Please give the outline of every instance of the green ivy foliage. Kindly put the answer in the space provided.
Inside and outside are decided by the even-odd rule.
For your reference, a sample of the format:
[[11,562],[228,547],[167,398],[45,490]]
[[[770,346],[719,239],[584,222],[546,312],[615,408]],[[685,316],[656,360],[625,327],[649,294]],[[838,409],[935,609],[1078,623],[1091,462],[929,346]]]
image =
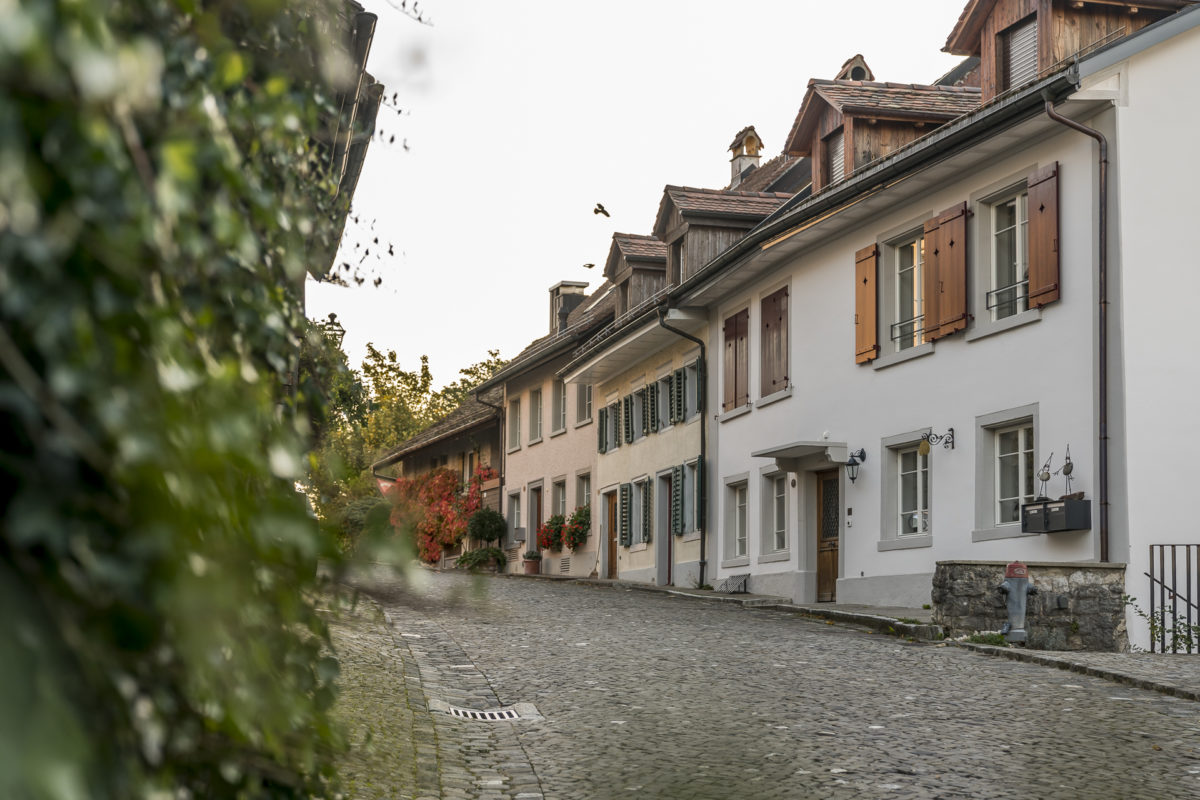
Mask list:
[[301,390],[289,411],[286,391],[306,329],[300,299],[305,272],[324,272],[340,232],[346,198],[337,198],[316,144],[328,124],[347,59],[338,47],[341,8],[318,0],[19,0],[0,0],[0,424],[5,439],[0,472],[0,798],[303,797],[327,795],[341,742],[327,715],[338,667],[314,604],[317,558],[335,555],[331,541],[319,535],[294,488],[321,399]]

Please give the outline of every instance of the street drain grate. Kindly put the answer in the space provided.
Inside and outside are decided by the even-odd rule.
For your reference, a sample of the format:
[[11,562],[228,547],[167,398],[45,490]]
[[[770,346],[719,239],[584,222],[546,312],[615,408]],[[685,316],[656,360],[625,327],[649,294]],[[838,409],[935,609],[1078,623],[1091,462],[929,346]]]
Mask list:
[[489,710],[475,710],[449,705],[447,709],[448,713],[456,717],[478,721],[508,721],[520,719],[520,714],[512,708],[505,708]]

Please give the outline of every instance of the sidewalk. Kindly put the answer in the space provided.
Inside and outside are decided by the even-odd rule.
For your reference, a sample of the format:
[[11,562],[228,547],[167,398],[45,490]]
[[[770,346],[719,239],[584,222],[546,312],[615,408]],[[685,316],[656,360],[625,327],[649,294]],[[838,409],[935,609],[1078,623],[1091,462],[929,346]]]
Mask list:
[[[1043,651],[1012,647],[1000,647],[949,640],[943,644],[972,650],[981,654],[1038,664],[1110,680],[1118,683],[1200,702],[1200,656],[1162,654]],[[865,627],[881,632],[925,642],[943,642],[942,627],[932,624],[932,612],[928,609],[855,605],[830,603],[794,604],[785,598],[750,594],[726,594],[708,590],[653,585],[628,581],[562,576],[546,576],[500,575],[504,577],[566,581],[595,587],[655,592],[711,602],[731,603],[747,607],[795,613],[829,622]]]

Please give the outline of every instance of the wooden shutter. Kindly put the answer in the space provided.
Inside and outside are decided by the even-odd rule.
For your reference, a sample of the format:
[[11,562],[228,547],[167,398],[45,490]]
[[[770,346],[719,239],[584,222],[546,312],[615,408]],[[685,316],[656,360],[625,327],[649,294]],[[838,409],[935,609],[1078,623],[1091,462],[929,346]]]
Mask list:
[[623,439],[622,405],[620,399],[610,406],[608,415],[611,422],[614,434],[613,440],[610,444],[615,449],[621,446]]
[[741,407],[747,404],[749,400],[748,389],[748,327],[749,313],[747,309],[734,316],[737,321],[737,366],[736,375],[737,385],[736,407]]
[[939,299],[941,238],[938,216],[924,222],[923,235],[923,254],[917,256],[922,259],[922,320],[923,342],[930,342],[940,337],[939,316],[940,303]]
[[722,411],[728,411],[736,407],[736,388],[737,320],[736,315],[726,319],[724,325],[724,371],[723,400]]
[[695,485],[693,489],[696,517],[695,524],[697,529],[704,529],[706,516],[706,499],[704,469],[704,463],[703,459],[697,459],[696,466],[696,470]]
[[965,328],[968,320],[967,295],[967,239],[966,234],[967,204],[964,202],[939,214],[938,255],[938,273],[939,285],[938,318],[932,319],[926,311],[925,324],[927,330],[935,324],[939,326],[940,336],[947,336]]
[[631,499],[632,489],[631,484],[620,484],[619,491],[619,543],[627,548],[631,543]]
[[647,388],[646,404],[648,411],[649,427],[649,431],[656,433],[659,429],[659,411],[658,406],[659,396],[659,384],[657,382],[650,384]]
[[693,364],[696,376],[696,383],[695,392],[697,413],[704,413],[706,387],[706,373],[705,362],[698,357]]
[[761,305],[760,336],[761,363],[760,386],[760,396],[766,396],[787,388],[787,304],[788,290],[784,288],[764,299]]
[[653,508],[652,499],[652,493],[653,479],[647,479],[643,485],[642,526],[642,542],[651,542],[652,534]]
[[671,477],[670,518],[670,533],[675,536],[684,533],[683,526],[683,510],[684,486],[683,486],[685,471],[684,466],[672,466]]
[[877,333],[877,298],[876,291],[877,269],[877,247],[873,244],[856,252],[855,280],[855,363],[865,363],[875,359],[878,355],[879,349]]
[[668,394],[668,418],[671,423],[678,421],[677,408],[677,398],[679,381],[677,380],[678,370],[667,376]]
[[650,396],[651,392],[648,386],[639,391],[642,396],[640,427],[641,425],[641,435],[644,436],[650,431]]
[[1028,212],[1027,234],[1028,248],[1028,304],[1031,309],[1039,307],[1060,299],[1059,272],[1059,231],[1057,161],[1031,174],[1028,180],[1027,208]]
[[607,449],[607,409],[601,408],[598,415],[598,453],[605,453]]
[[631,443],[633,440],[633,408],[632,395],[626,395],[621,402],[623,410],[622,416],[623,438],[625,443]]

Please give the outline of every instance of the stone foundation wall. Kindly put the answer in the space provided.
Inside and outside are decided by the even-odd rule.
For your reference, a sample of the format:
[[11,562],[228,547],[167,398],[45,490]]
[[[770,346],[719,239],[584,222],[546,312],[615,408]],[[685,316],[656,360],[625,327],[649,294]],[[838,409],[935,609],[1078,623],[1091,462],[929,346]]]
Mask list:
[[[1038,593],[1029,597],[1026,622],[1027,646],[1032,649],[1125,652],[1130,648],[1125,624],[1124,587],[1125,564],[1078,562],[1071,563],[1029,562],[1029,576]],[[995,588],[1004,580],[1006,562],[980,561],[937,561],[932,590],[933,622],[942,626],[948,637],[984,631],[998,631],[1007,619],[1005,596]]]

